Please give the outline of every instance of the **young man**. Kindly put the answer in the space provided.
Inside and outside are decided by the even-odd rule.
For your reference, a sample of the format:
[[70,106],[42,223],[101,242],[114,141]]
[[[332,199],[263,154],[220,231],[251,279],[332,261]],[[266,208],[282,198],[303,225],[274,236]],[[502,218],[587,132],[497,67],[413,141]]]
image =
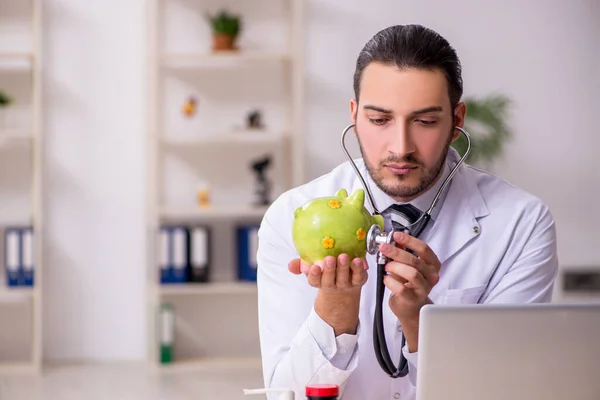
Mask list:
[[[402,355],[408,361],[408,375],[394,379],[389,377],[378,364],[373,345],[373,321],[376,295],[376,261],[370,254],[363,260],[352,260],[346,255],[325,258],[323,265],[301,265],[291,235],[294,210],[312,199],[333,195],[342,187],[350,194],[363,186],[347,161],[325,175],[287,192],[278,198],[265,214],[259,233],[258,266],[259,324],[265,386],[293,388],[297,398],[304,398],[304,386],[310,383],[334,383],[342,386],[342,399],[352,400],[379,399],[415,399],[418,348],[419,311],[425,304],[514,303],[549,302],[558,266],[554,220],[547,207],[537,198],[492,175],[463,164],[442,193],[431,221],[419,238],[396,232],[394,238],[398,246],[383,245],[380,250],[393,261],[386,265],[384,323],[388,348],[395,366]],[[460,158],[450,145],[461,133],[455,126],[462,127],[467,110],[461,101],[462,91],[461,67],[455,51],[443,37],[422,26],[391,26],[376,34],[359,53],[354,80],[355,97],[350,104],[351,118],[363,157],[356,163],[373,194],[375,204],[384,217],[386,231],[390,231],[398,219],[391,206],[409,204],[422,212],[427,210],[446,177]],[[364,207],[373,212],[367,200]],[[401,249],[410,249],[418,256]]]

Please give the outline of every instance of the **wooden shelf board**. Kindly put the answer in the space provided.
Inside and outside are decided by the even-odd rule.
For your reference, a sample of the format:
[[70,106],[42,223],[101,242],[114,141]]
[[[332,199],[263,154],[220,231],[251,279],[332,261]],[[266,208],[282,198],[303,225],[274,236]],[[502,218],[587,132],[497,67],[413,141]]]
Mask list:
[[166,219],[179,220],[183,219],[188,220],[192,220],[200,218],[226,218],[230,219],[245,218],[262,218],[267,209],[266,207],[252,206],[246,205],[230,206],[214,206],[205,208],[195,207],[179,207],[175,206],[165,207],[161,207],[161,211],[160,214],[162,219]]
[[216,368],[229,369],[238,368],[255,370],[256,369],[260,370],[261,366],[261,361],[260,357],[218,357],[214,358],[202,358],[194,359],[176,360],[167,364],[158,364],[159,369],[164,372],[178,372],[185,371],[206,370],[204,369],[213,370]]
[[177,296],[202,295],[225,294],[253,294],[257,293],[256,282],[208,282],[206,283],[194,283],[172,284],[161,284],[159,288],[160,295]]
[[205,68],[213,65],[219,67],[224,65],[224,62],[231,66],[246,67],[248,62],[258,61],[261,62],[274,62],[287,61],[291,59],[290,55],[284,52],[272,51],[254,51],[250,50],[246,51],[243,50],[239,51],[227,51],[211,53],[168,53],[161,56],[161,63],[164,67],[173,68],[181,68],[185,69],[192,68]]
[[0,53],[0,72],[5,71],[21,71],[28,72],[32,70],[34,54],[26,53]]
[[160,139],[163,144],[173,146],[184,145],[182,146],[196,145],[219,144],[228,144],[235,143],[250,144],[255,143],[259,144],[278,143],[288,137],[284,134],[265,131],[258,131],[244,130],[238,131],[218,133],[193,135],[169,135]]
[[39,367],[33,362],[24,361],[22,362],[12,362],[0,363],[0,374],[4,375],[21,374],[30,374],[39,372]]
[[30,132],[22,130],[14,129],[0,129],[0,148],[9,145],[17,143],[22,144],[20,143],[28,142],[32,141],[34,137]]
[[0,209],[0,228],[11,226],[30,226],[33,219],[31,213],[26,210],[22,208],[9,208],[7,209]]
[[4,286],[0,288],[0,306],[4,303],[12,303],[25,301],[30,299],[35,295],[34,287],[14,287]]

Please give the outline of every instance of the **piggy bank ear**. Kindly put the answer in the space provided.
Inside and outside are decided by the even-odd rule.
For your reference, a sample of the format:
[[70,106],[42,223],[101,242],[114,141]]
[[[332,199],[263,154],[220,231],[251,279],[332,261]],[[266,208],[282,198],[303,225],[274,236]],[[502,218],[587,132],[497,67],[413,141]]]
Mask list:
[[364,205],[364,192],[362,189],[358,189],[348,198],[348,202],[354,206],[358,208],[362,208]]
[[347,190],[342,188],[337,191],[336,196],[345,198],[348,197]]

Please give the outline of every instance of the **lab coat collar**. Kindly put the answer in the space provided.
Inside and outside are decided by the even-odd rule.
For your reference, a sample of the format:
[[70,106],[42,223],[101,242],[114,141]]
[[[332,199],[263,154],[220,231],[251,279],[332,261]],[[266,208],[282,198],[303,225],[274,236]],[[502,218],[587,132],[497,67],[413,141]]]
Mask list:
[[[482,233],[479,220],[489,214],[487,206],[468,165],[462,164],[453,178],[446,197],[442,204],[438,218],[435,224],[425,232],[423,238],[433,250],[442,264]],[[449,163],[452,167],[459,161],[460,155],[451,147],[448,157]]]

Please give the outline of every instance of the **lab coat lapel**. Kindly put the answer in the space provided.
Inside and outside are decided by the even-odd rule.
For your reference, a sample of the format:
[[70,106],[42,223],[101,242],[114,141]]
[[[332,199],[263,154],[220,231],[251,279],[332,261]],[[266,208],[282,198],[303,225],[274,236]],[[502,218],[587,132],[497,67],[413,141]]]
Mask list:
[[489,213],[482,196],[473,179],[469,177],[469,167],[462,165],[453,179],[437,219],[429,232],[425,235],[424,240],[436,254],[443,267],[444,263],[463,248],[480,234],[481,230],[478,219]]

